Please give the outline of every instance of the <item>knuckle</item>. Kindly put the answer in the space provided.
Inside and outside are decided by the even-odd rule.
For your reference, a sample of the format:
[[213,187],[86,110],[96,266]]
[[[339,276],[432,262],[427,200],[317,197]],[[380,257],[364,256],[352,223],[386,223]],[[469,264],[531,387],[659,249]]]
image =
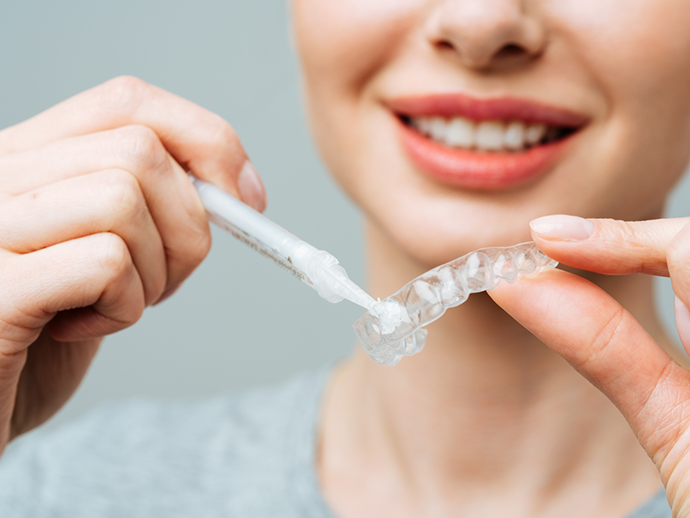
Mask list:
[[188,276],[207,256],[211,248],[212,239],[210,231],[208,227],[205,228],[191,228],[187,229],[184,235],[184,248],[166,249],[168,262],[173,262],[177,264],[183,278]]
[[128,327],[139,321],[145,311],[146,305],[142,297],[136,297],[131,300],[129,304],[127,304],[125,312],[122,316],[122,320],[126,327]]
[[629,222],[625,221],[613,220],[607,220],[609,224],[613,226],[620,239],[627,243],[637,243],[640,239],[639,231],[634,225]]
[[216,121],[217,127],[210,141],[222,147],[236,147],[239,143],[239,138],[236,132],[232,126],[220,116],[214,114]]
[[687,376],[678,377],[677,364],[670,358],[659,374],[657,379],[653,386],[643,397],[637,410],[628,418],[629,422],[637,424],[639,437],[643,437],[648,448],[662,458],[657,461],[663,463],[668,453],[668,445],[676,443],[687,429],[690,413],[690,408],[684,394],[684,387],[687,382]]
[[127,245],[123,239],[117,235],[112,233],[104,233],[96,235],[98,241],[96,244],[95,256],[101,269],[109,279],[114,279],[124,276],[132,266],[132,262]]
[[146,296],[147,299],[144,303],[144,307],[148,304],[152,303],[160,298],[164,294],[167,287],[167,279],[163,269],[163,273],[154,278],[152,284],[151,293],[147,293]]
[[668,270],[674,292],[683,300],[687,300],[687,298],[690,294],[690,263],[687,244],[678,239],[674,239],[667,248],[666,253],[666,258]]
[[142,80],[132,76],[121,76],[108,81],[101,86],[97,100],[99,108],[112,114],[116,114],[122,116],[132,116],[141,105],[150,90],[150,86]]
[[117,308],[117,312],[114,316],[112,313],[107,315],[109,326],[113,327],[107,332],[110,333],[128,328],[137,322],[142,317],[146,307],[142,297],[128,297],[127,303]]
[[212,239],[211,234],[208,228],[205,229],[197,233],[196,246],[191,247],[194,251],[193,258],[195,265],[200,264],[206,257],[210,251],[212,243]]
[[136,168],[152,169],[160,167],[167,159],[167,154],[164,147],[155,132],[147,126],[139,125],[130,125],[119,130],[119,144],[120,150]]
[[624,308],[618,307],[615,311],[603,324],[598,330],[587,349],[587,354],[580,358],[580,360],[575,366],[582,370],[586,365],[596,363],[605,353],[608,348],[617,338],[625,322],[627,313]]
[[669,271],[676,272],[680,270],[687,269],[690,265],[688,259],[688,244],[679,236],[670,241],[666,251],[666,257]]
[[213,128],[209,133],[205,141],[209,149],[231,170],[238,169],[243,164],[246,159],[246,154],[239,138],[236,132],[232,126],[220,116],[213,114],[214,121]]
[[[237,177],[243,164],[247,159],[247,155],[243,146],[237,134],[232,126],[220,116],[212,114],[208,124],[205,127],[203,143],[201,145],[206,156],[212,156],[216,167],[228,174],[224,179],[225,187],[232,190],[237,188],[233,179]],[[195,163],[190,165],[195,168]]]
[[136,178],[131,174],[126,171],[120,170],[113,170],[104,173],[104,184],[106,187],[106,203],[115,208],[119,213],[128,217],[139,215],[146,209],[146,203],[140,186]]
[[186,252],[189,262],[195,267],[205,259],[211,249],[212,241],[212,237],[209,224],[205,212],[202,212],[197,219],[193,219],[186,233],[185,243],[187,243]]

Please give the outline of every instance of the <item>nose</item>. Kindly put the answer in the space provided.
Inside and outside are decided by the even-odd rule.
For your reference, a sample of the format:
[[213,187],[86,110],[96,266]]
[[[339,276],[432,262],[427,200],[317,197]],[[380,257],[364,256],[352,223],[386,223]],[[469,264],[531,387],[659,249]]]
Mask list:
[[[535,12],[530,12],[530,8],[536,3],[529,0],[442,0],[430,15],[426,32],[428,40],[439,49],[452,50],[465,66],[476,70],[494,68],[509,64],[528,61],[542,53],[546,45],[547,38],[546,29]],[[536,6],[531,10],[536,11]]]

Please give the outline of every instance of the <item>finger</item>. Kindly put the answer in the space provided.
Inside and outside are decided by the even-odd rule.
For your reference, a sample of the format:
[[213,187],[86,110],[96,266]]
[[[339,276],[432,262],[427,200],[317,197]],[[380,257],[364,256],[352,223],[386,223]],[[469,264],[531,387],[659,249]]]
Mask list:
[[[229,124],[217,115],[193,103],[133,77],[119,77],[75,96],[24,122],[0,132],[0,148],[5,154],[34,149],[63,139],[130,125],[143,125],[149,127],[159,136],[166,148],[179,164],[183,164],[201,178],[213,183],[248,202],[259,200],[265,205],[265,194],[258,176],[252,178],[252,167],[242,169],[249,160],[235,132]],[[244,189],[245,193],[238,191],[238,181]]]
[[0,206],[0,245],[7,250],[20,254],[30,253],[63,242],[98,233],[109,232],[117,235],[124,240],[144,286],[146,304],[150,305],[160,297],[166,288],[166,259],[162,241],[136,178],[126,171],[116,169],[103,171],[61,181],[15,197]]
[[[538,245],[547,255],[568,266],[603,274],[620,275],[639,273],[670,276],[676,296],[686,307],[690,307],[690,218],[665,219],[633,222],[599,219],[584,219],[572,216],[558,215],[540,218],[530,223],[533,237]],[[680,332],[685,326],[685,313],[676,303],[676,314]],[[683,341],[685,347],[690,351],[690,336]]]
[[690,312],[687,305],[676,295],[674,298],[674,313],[676,326],[681,343],[686,353],[690,356]]
[[683,302],[686,306],[690,301],[690,223],[679,231],[670,243],[667,250],[667,261],[669,273],[672,283],[674,292]]
[[690,354],[690,313],[688,309],[690,305],[690,225],[686,225],[674,238],[670,244],[667,253],[667,261],[673,289],[675,294],[674,307],[675,319],[679,337],[686,353]]
[[556,270],[543,273],[534,278],[521,280],[513,285],[502,283],[497,289],[488,291],[494,301],[548,346],[561,355],[606,395],[619,408],[651,455],[664,454],[663,448],[686,422],[690,397],[687,388],[690,383],[690,373],[679,366],[663,351],[635,319],[608,294],[592,283],[575,275]]
[[655,275],[669,275],[667,263],[667,250],[677,234],[690,222],[690,218],[667,219],[635,222],[599,219],[584,219],[572,216],[556,215],[536,219],[530,223],[533,238],[539,247],[550,257],[562,263],[572,267],[599,273],[616,275],[620,274],[645,273]]
[[[189,276],[208,253],[211,243],[210,231],[206,214],[193,187],[186,174],[167,152],[154,132],[143,126],[130,126],[113,130],[64,140],[38,150],[15,154],[0,159],[0,183],[6,191],[15,194],[37,190],[43,185],[101,170],[118,169],[129,171],[137,179],[164,245],[167,259],[167,287],[176,286]],[[14,171],[31,171],[31,175],[15,175]]]
[[[125,243],[119,236],[111,233],[101,233],[61,243],[32,253],[7,257],[8,252],[3,252],[1,278],[6,279],[0,301],[0,311],[2,327],[0,334],[0,354],[15,354],[34,342],[42,328],[50,322],[49,328],[52,336],[59,341],[76,341],[112,333],[129,326],[139,319],[145,306],[143,286]],[[56,316],[60,312],[67,312]]]

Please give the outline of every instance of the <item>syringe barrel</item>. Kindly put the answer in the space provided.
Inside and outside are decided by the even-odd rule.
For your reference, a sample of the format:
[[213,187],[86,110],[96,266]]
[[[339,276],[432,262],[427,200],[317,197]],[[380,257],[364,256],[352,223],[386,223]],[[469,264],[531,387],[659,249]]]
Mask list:
[[313,287],[308,270],[312,258],[319,253],[318,249],[295,236],[241,201],[218,188],[197,178],[189,175],[211,220],[283,266],[299,277],[306,283]]
[[330,302],[336,303],[346,298],[366,308],[370,307],[375,301],[351,280],[336,258],[327,252],[316,248],[295,236],[247,205],[220,189],[191,175],[189,175],[207,212],[210,220],[239,239],[284,267],[318,292],[322,297]]

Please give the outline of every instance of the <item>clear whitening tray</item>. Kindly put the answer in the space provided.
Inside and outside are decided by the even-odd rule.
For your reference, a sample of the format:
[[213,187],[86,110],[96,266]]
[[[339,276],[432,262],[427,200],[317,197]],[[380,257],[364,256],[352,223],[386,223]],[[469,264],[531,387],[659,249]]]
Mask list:
[[471,293],[481,292],[494,288],[502,281],[513,283],[524,276],[535,275],[546,269],[557,267],[558,263],[548,257],[532,242],[512,246],[479,249],[433,269],[412,280],[394,294],[374,304],[354,325],[356,333],[366,353],[376,362],[383,365],[396,365],[403,356],[417,354],[424,347],[427,331],[422,328],[441,317],[447,309],[460,305],[466,301]]
[[354,325],[355,331],[367,355],[379,364],[392,366],[398,363],[403,356],[417,354],[424,347],[427,331],[422,328],[441,317],[447,309],[464,303],[471,294],[494,288],[501,281],[514,282],[524,276],[534,275],[559,264],[542,253],[533,242],[506,247],[480,249],[431,270],[411,281],[394,294],[381,301],[376,301],[352,281],[334,256],[299,239],[244,203],[214,186],[189,175],[212,222],[280,265],[317,291],[324,298],[333,304],[347,299],[368,310]]

